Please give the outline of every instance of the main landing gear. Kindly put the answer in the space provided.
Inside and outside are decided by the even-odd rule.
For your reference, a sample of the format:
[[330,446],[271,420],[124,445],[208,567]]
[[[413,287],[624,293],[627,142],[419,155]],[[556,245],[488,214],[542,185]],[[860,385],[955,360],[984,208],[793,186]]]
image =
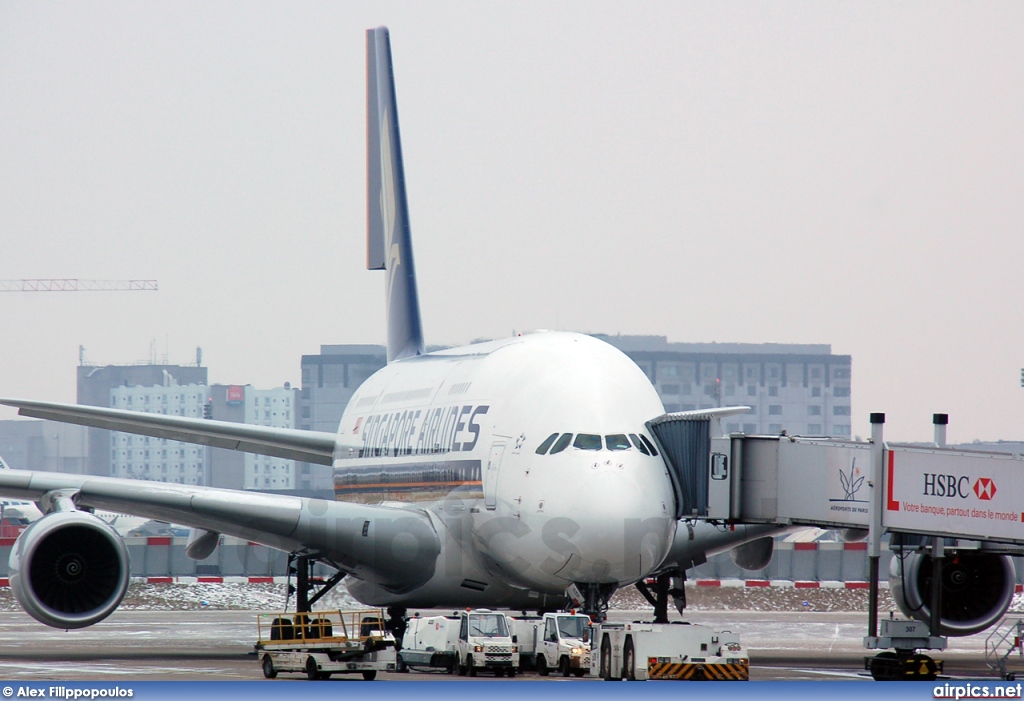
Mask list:
[[316,560],[306,556],[298,556],[293,554],[289,556],[288,569],[289,577],[295,575],[295,586],[289,583],[287,591],[285,608],[287,609],[287,600],[293,592],[296,597],[296,613],[309,613],[312,606],[331,590],[344,578],[345,573],[340,571],[327,579],[312,576],[311,571]]
[[[285,608],[287,610],[287,600],[294,593],[296,598],[295,609],[296,614],[309,614],[314,604],[341,582],[346,573],[340,571],[326,579],[313,576],[311,572],[316,560],[311,557],[293,554],[289,556],[288,571],[289,577],[294,576],[296,583],[288,585]],[[395,635],[397,649],[401,649],[401,640],[406,628],[406,607],[392,606],[387,609],[386,629]]]
[[668,623],[668,604],[671,599],[677,611],[681,614],[686,607],[685,580],[685,572],[676,571],[664,573],[657,576],[654,581],[654,593],[643,579],[635,584],[636,588],[654,608],[654,623]]

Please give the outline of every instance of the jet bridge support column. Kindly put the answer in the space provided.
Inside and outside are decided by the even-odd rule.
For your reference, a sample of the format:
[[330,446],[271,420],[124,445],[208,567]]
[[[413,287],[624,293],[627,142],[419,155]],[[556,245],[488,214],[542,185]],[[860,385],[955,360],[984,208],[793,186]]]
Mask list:
[[[925,636],[921,622],[890,619],[882,622],[882,635],[879,636],[878,608],[879,572],[884,501],[891,473],[887,478],[885,472],[887,451],[883,439],[884,413],[872,413],[870,417],[871,427],[871,450],[868,546],[869,568],[869,611],[868,634],[864,642],[866,648],[886,650],[864,661],[873,679],[881,681],[906,680],[932,681],[941,670],[943,665],[925,654],[917,653],[918,648],[945,649],[945,640],[937,637],[940,589],[933,585],[939,581],[933,572],[931,633]],[[940,438],[938,415],[934,416],[937,443]],[[933,547],[941,547],[941,538],[935,538],[939,545]],[[944,423],[941,438],[944,444]]]
[[[944,538],[940,536],[932,536],[932,572],[930,612],[930,635],[936,637],[940,637],[941,613],[941,593],[942,573],[944,557]],[[933,414],[934,441],[939,448],[946,448],[946,428],[948,424],[948,414]]]
[[870,414],[872,451],[870,488],[868,549],[869,571],[869,609],[868,636],[876,638],[878,631],[879,565],[881,553],[883,478],[884,447],[883,440],[884,413],[874,413]]

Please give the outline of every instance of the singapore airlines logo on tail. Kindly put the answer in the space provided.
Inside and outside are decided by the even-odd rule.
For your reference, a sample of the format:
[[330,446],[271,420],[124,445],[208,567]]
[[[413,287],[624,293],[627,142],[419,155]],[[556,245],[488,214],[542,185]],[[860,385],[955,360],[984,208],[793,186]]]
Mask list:
[[388,278],[387,293],[390,299],[396,277],[396,270],[401,264],[400,248],[395,239],[396,199],[389,124],[387,106],[382,112],[380,128],[381,145],[380,150],[382,182],[380,201],[380,206],[385,238],[385,248],[388,252],[386,268]]

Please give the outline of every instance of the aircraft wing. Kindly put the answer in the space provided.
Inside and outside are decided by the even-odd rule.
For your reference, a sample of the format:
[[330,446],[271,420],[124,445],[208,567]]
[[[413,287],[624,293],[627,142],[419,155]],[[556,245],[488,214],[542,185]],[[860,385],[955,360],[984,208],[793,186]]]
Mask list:
[[127,479],[4,469],[0,473],[0,495],[51,503],[55,496],[68,498],[80,509],[108,510],[182,524],[206,531],[234,536],[290,552],[313,555],[336,565],[341,570],[394,591],[411,589],[430,578],[441,543],[429,515],[414,508],[369,505],[245,491]]
[[332,433],[260,426],[229,422],[88,406],[8,399],[0,399],[0,404],[19,408],[19,415],[186,442],[326,465],[332,465],[336,436]]

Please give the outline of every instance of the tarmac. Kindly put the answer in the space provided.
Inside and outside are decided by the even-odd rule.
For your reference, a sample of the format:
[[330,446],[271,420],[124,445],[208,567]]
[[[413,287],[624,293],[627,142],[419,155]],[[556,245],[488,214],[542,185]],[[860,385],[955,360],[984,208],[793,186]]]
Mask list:
[[[0,680],[61,681],[81,680],[114,682],[169,680],[262,680],[268,683],[307,683],[304,675],[282,674],[275,680],[264,680],[253,649],[256,638],[256,612],[233,610],[147,611],[120,610],[98,625],[79,630],[63,631],[47,628],[21,612],[11,611],[0,613]],[[751,659],[751,680],[871,680],[864,671],[864,658],[871,653],[861,646],[867,627],[867,613],[815,611],[714,611],[688,611],[685,620],[739,633]],[[997,680],[997,675],[985,666],[985,633],[965,638],[950,638],[948,650],[932,654],[945,662],[947,676]],[[378,680],[411,681],[475,681],[445,673],[379,674]],[[650,610],[618,610],[610,612],[610,620],[649,620]],[[504,682],[538,681],[542,678],[528,671]],[[547,681],[587,684],[595,679],[547,677]],[[341,676],[331,681],[362,680],[360,675]],[[1024,660],[1015,655],[1016,669],[1024,669]]]

